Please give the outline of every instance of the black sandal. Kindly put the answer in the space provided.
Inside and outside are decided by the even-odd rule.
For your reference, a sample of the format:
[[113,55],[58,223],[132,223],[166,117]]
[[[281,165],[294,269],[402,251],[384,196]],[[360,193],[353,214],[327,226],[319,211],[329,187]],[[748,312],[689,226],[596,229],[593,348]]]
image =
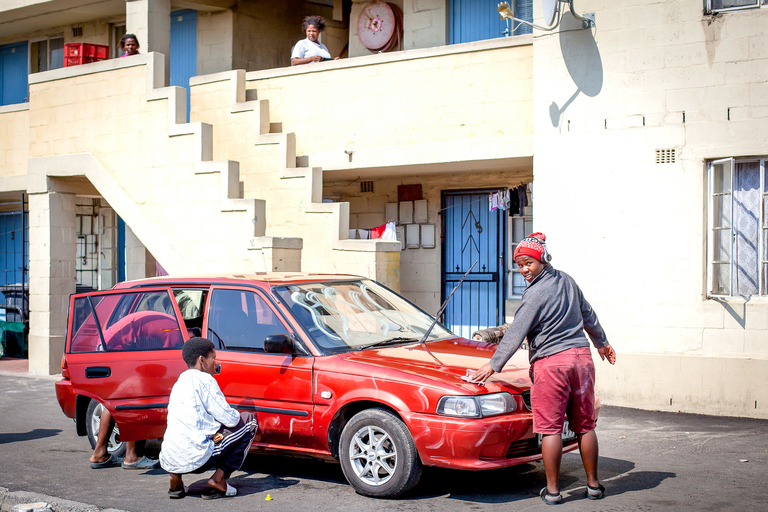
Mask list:
[[182,489],[174,491],[174,490],[169,489],[167,493],[170,499],[180,499],[184,498],[187,494],[188,490],[188,487],[184,486],[183,485]]
[[550,494],[547,487],[541,488],[540,495],[541,499],[548,505],[556,505],[562,503],[562,495],[559,493],[555,495],[554,494]]
[[[606,489],[600,483],[597,488],[587,485],[587,489],[585,489],[585,495],[588,499],[593,500],[598,500],[604,498],[606,493]],[[591,494],[590,491],[599,492],[598,494]]]

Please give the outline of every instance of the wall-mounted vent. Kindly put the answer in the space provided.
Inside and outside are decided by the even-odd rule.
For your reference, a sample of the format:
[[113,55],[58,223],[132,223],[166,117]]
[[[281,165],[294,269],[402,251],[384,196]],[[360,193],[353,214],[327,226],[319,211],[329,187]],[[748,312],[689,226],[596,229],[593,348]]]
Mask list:
[[374,182],[372,181],[361,181],[360,184],[360,192],[363,193],[370,193],[374,191]]
[[75,37],[82,37],[83,33],[83,28],[81,27],[73,27],[72,30],[72,36]]
[[676,149],[656,149],[656,164],[670,164],[676,162]]

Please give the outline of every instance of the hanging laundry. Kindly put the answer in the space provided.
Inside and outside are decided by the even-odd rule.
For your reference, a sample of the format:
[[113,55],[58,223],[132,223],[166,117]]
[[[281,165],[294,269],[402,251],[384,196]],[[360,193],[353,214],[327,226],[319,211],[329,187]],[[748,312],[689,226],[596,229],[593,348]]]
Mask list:
[[527,192],[527,185],[523,185],[517,187],[517,191],[519,198],[519,214],[524,217],[524,208],[528,205]]
[[370,239],[383,239],[396,240],[396,225],[394,222],[390,222],[371,229],[370,232]]
[[494,211],[499,208],[498,207],[498,197],[496,193],[490,193],[489,196],[489,211]]
[[513,216],[517,215],[520,210],[519,194],[517,192],[517,187],[511,191],[510,195],[510,199],[509,216]]

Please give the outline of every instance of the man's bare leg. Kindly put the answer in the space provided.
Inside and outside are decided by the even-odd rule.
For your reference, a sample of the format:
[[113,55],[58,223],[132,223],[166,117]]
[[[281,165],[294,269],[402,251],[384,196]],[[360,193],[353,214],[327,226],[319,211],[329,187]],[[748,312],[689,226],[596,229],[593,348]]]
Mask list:
[[184,489],[183,479],[181,474],[170,473],[170,477],[169,490],[172,491],[179,491]]
[[543,435],[542,444],[542,453],[547,483],[548,494],[555,495],[559,494],[559,476],[562,454],[562,438],[561,434],[555,434],[553,435]]
[[224,471],[221,469],[217,469],[212,476],[207,482],[209,486],[222,492],[227,492],[227,484]]
[[108,440],[114,427],[114,422],[111,414],[107,408],[104,408],[100,418],[100,424],[96,444],[93,452],[90,458],[90,462],[95,463],[105,462],[110,457],[107,448]]
[[582,460],[586,474],[588,485],[594,488],[598,488],[600,484],[598,477],[598,466],[599,448],[596,434],[593,430],[589,432],[577,435],[578,442]]

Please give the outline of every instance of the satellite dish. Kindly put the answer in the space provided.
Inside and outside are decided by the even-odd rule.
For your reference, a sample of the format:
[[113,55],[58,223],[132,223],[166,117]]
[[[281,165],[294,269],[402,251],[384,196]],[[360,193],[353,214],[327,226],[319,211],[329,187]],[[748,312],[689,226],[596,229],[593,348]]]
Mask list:
[[559,0],[542,0],[542,8],[544,23],[547,27],[548,26],[552,25],[559,9]]

